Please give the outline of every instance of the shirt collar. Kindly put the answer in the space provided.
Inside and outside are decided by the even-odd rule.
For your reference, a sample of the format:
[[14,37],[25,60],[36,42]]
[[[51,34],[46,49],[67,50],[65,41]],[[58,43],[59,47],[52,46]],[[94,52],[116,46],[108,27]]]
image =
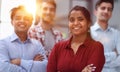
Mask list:
[[11,42],[19,39],[15,32],[14,32],[11,36],[10,40]]
[[[102,30],[100,26],[96,21],[92,28],[94,29],[92,30],[99,31],[97,30]],[[106,31],[111,31],[111,27],[109,25],[108,28],[107,27]]]
[[[19,38],[15,32],[11,35],[10,41],[12,42],[15,41],[20,41]],[[31,42],[31,40],[29,36],[28,36],[26,41],[24,42]]]
[[92,26],[93,30],[97,30],[101,29],[98,23],[97,22]]
[[[90,42],[92,39],[90,36],[87,36],[87,37],[82,45],[83,46],[85,46],[85,49],[88,45],[89,47]],[[71,48],[71,41],[73,37],[69,37],[71,38],[67,40],[66,47],[64,48],[68,49]]]

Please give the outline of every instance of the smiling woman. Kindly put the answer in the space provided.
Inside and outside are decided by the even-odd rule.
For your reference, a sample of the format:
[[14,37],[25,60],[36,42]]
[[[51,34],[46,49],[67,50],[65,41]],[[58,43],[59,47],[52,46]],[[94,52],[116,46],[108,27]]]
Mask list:
[[4,38],[9,35],[12,35],[10,34],[14,31],[13,30],[12,26],[10,22],[11,22],[10,19],[10,10],[14,7],[18,6],[19,5],[25,5],[28,11],[34,15],[35,15],[36,8],[34,7],[36,7],[35,2],[35,0],[1,0],[0,4],[1,2],[0,6],[1,4],[1,15],[0,13],[1,17],[0,31],[0,39]]

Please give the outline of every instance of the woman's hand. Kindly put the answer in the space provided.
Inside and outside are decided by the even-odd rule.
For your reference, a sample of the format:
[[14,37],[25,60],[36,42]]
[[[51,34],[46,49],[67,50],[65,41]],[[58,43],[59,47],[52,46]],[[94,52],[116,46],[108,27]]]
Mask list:
[[88,65],[81,71],[84,72],[91,72],[95,71],[96,67],[92,64]]

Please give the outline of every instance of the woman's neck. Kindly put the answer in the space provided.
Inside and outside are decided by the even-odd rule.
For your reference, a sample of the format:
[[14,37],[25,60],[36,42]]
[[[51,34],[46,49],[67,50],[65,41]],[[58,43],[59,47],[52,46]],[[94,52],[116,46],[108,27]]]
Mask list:
[[87,36],[87,34],[83,34],[85,35],[73,36],[72,42],[80,43],[85,41],[85,40]]

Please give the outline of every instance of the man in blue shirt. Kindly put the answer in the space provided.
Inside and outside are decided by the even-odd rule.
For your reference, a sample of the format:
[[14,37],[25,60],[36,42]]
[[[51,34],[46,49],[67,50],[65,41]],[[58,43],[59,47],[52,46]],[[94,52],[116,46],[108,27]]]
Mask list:
[[28,12],[26,10],[24,6],[20,6],[13,8],[11,11],[11,21],[12,25],[14,28],[14,33],[10,36],[4,39],[0,40],[0,72],[46,72],[47,59],[45,53],[44,49],[41,44],[37,41],[33,39],[30,39],[30,38],[27,33],[29,29],[32,24],[33,18],[32,14],[31,14]]
[[112,15],[112,13],[114,6],[114,0],[99,0],[96,4],[95,11],[96,19],[96,23],[92,26],[90,30],[91,30],[91,32],[92,38],[96,40],[101,42],[104,46],[104,53],[106,60],[106,62],[102,71],[102,72],[119,72],[120,70],[120,69],[117,71],[117,68],[120,67],[120,63],[119,65],[120,59],[120,39],[119,35],[120,37],[120,32],[117,30],[109,26],[108,22]]

